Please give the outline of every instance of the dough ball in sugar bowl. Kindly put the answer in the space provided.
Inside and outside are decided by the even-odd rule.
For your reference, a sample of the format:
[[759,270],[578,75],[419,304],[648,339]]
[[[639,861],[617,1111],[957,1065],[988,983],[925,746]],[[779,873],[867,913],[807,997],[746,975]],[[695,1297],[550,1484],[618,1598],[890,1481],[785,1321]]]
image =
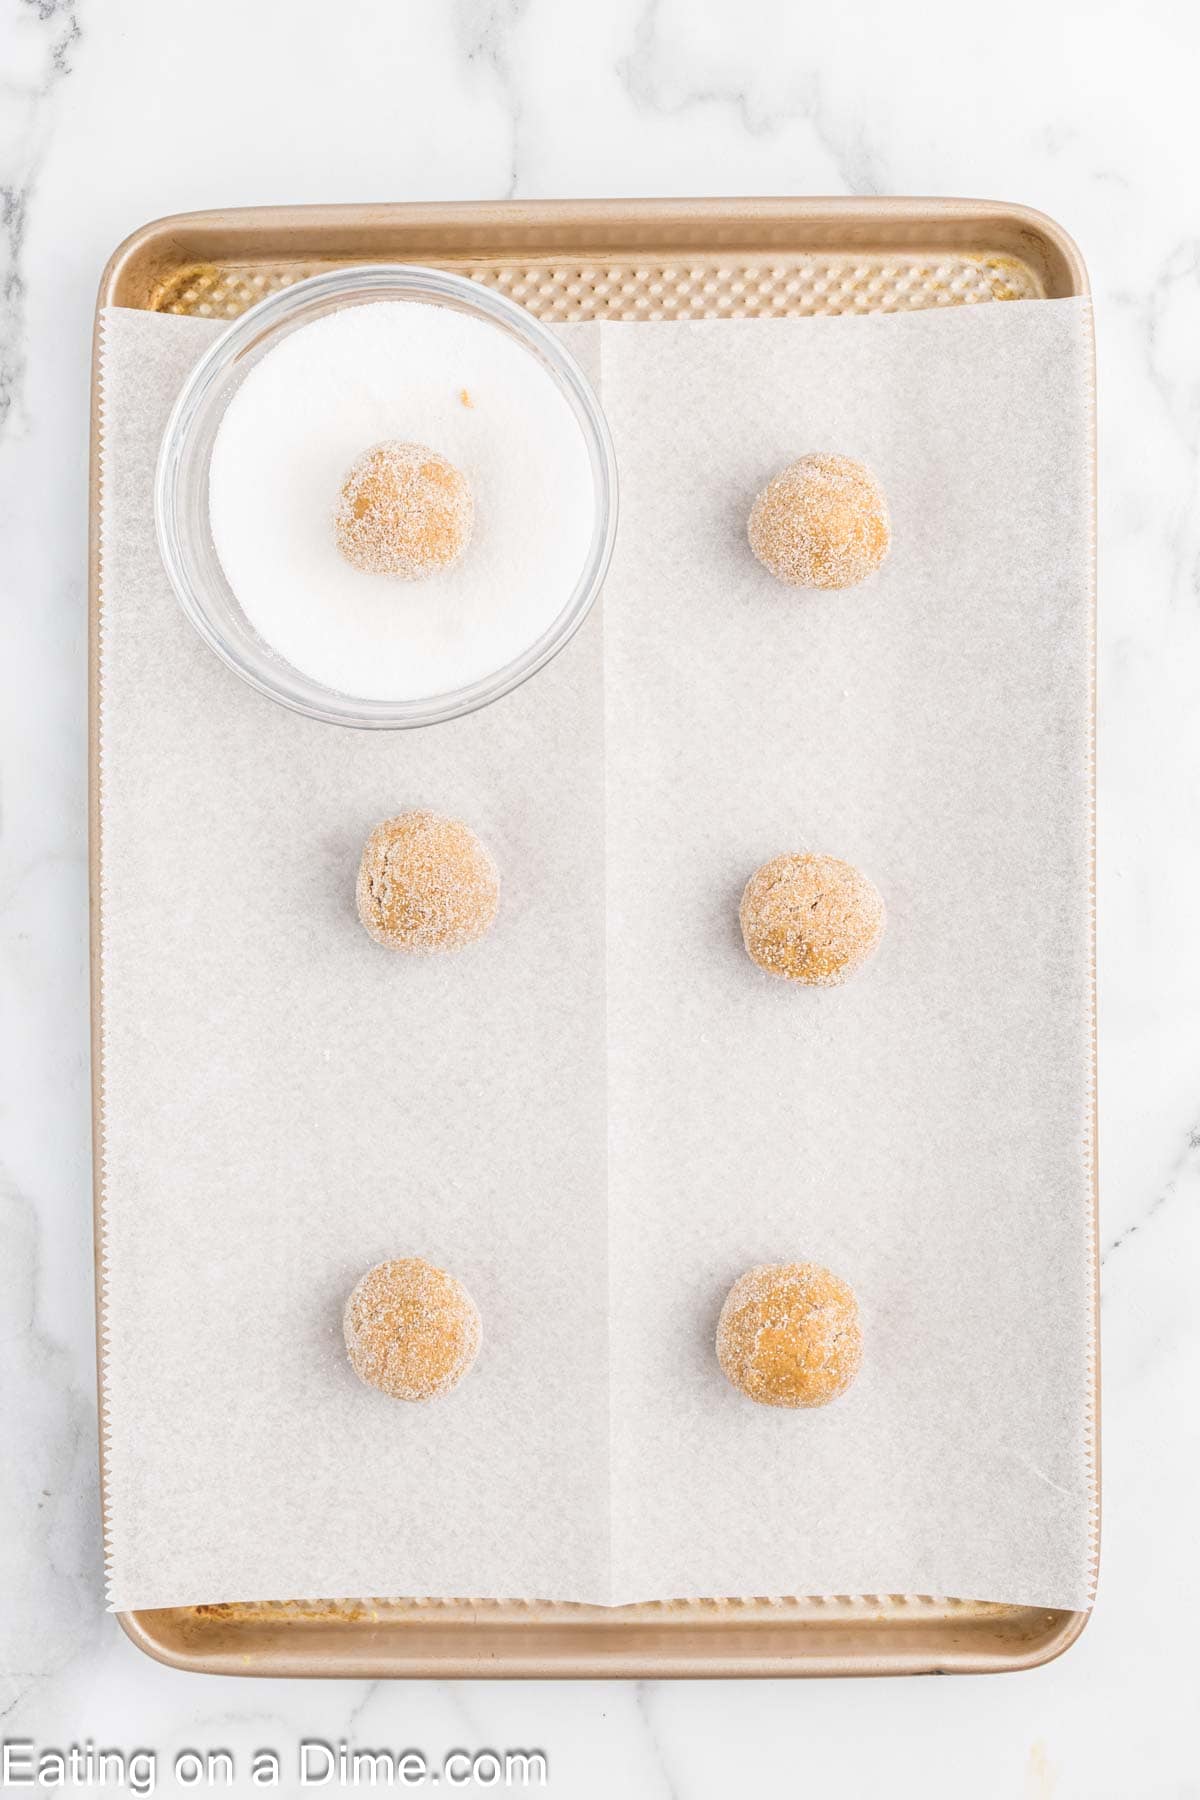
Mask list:
[[334,512],[334,527],[339,549],[347,561],[362,571],[414,582],[451,568],[462,558],[470,539],[474,514],[473,497],[465,475],[443,455],[420,444],[386,440],[365,451],[352,465],[340,489]]

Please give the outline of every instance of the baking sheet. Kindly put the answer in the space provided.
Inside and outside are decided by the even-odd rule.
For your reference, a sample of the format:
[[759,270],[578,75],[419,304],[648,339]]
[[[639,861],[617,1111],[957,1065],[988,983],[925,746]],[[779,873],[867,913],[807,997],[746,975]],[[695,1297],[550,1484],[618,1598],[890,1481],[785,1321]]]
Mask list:
[[[632,1230],[639,1193],[678,1209],[687,1190],[659,1155],[622,1067],[643,1065],[652,1046],[642,1035],[622,1039],[634,961],[622,961],[622,919],[635,926],[628,957],[637,956],[647,917],[638,912],[646,866],[620,876],[654,769],[687,769],[696,734],[721,736],[729,715],[697,709],[673,744],[664,729],[648,746],[651,757],[628,781],[612,731],[632,699],[614,690],[614,670],[637,662],[638,617],[661,588],[666,608],[705,572],[676,562],[609,586],[607,683],[596,619],[574,647],[522,694],[451,728],[373,745],[264,706],[193,643],[154,563],[147,480],[160,423],[174,387],[211,328],[184,322],[109,317],[105,326],[104,629],[102,644],[108,1456],[112,1598],[119,1605],[173,1604],[268,1592],[536,1593],[570,1598],[627,1598],[633,1592],[719,1592],[720,1567],[687,1569],[687,1584],[643,1588],[644,1568],[618,1542],[624,1523],[650,1532],[668,1570],[683,1566],[700,1541],[688,1518],[710,1516],[758,1562],[771,1528],[749,1521],[734,1484],[727,1507],[666,1481],[652,1517],[631,1507],[630,1465],[639,1445],[623,1424],[617,1436],[613,1567],[608,1567],[604,1152],[612,1165],[615,1326],[646,1286],[676,1336],[639,1328],[614,1365],[613,1417],[625,1384],[643,1386],[656,1346],[685,1349],[679,1399],[670,1409],[669,1438],[712,1431],[711,1399],[719,1412],[737,1397],[708,1390],[700,1407],[681,1390],[708,1380],[689,1262],[706,1236],[712,1241],[706,1276],[708,1312],[737,1268],[719,1221],[690,1202],[682,1255],[670,1258],[660,1292],[661,1234]],[[395,1011],[380,1007],[380,969],[356,963],[352,904],[339,883],[368,823],[425,782],[438,787],[437,804],[463,811],[492,841],[515,886],[505,920],[524,950],[471,986],[472,1013],[454,1013],[444,992],[387,991]],[[471,1284],[486,1314],[484,1360],[454,1400],[458,1415],[422,1420],[415,1463],[413,1437],[371,1394],[348,1387],[336,1342],[336,1312],[344,1285],[410,1225]],[[1030,344],[997,398],[1028,409],[998,432],[1026,456],[1041,434],[1045,367],[1064,367],[1066,411],[1047,400],[1065,459],[1032,455],[1043,476],[1053,466],[1067,529],[1060,578],[1042,570],[1033,595],[1016,583],[1011,605],[1048,613],[1070,630],[1058,652],[1062,688],[1038,691],[1062,766],[1076,786],[1047,785],[1051,812],[1069,829],[1071,855],[1086,840],[1086,471],[1081,315],[1064,319],[1052,344]],[[925,1539],[948,1569],[950,1522],[978,1498],[932,1482],[932,1514],[895,1551],[890,1534],[906,1523],[907,1494],[887,1493],[879,1443],[857,1459],[843,1443],[842,1473],[868,1469],[866,1486],[841,1479],[832,1493],[809,1482],[812,1442],[783,1466],[781,1581],[752,1584],[756,1591],[931,1590],[907,1569],[929,1566]],[[1023,1295],[1018,1337],[1038,1344],[1039,1388],[1064,1406],[1055,1459],[1028,1484],[1066,1488],[1049,1510],[1080,1518],[1078,1538],[1088,1538],[1085,1403],[1056,1379],[1078,1360],[1078,1394],[1086,1391],[1086,1200],[1071,1220],[1068,1185],[1046,1190],[1043,1213],[1066,1221],[1067,1248],[1078,1265],[1051,1262],[1062,1327],[1042,1336],[1042,1290]],[[857,1545],[878,1543],[892,1575],[823,1580],[803,1534],[814,1516],[837,1513]],[[1031,1425],[1001,1409],[1004,1433],[986,1508],[967,1520],[1003,1557],[1018,1546],[1006,1537],[996,1493],[1013,1495],[1012,1470],[1042,1427],[1037,1404]],[[887,1237],[895,1301],[842,1259],[872,1323],[911,1304],[902,1243]],[[1061,1604],[1078,1604],[1087,1589],[1069,1532],[1052,1530],[1047,1559]],[[654,380],[633,346],[605,345],[604,398],[619,413],[623,389]],[[399,1074],[427,1043],[410,1028],[437,1008],[432,1063],[441,1080],[417,1077],[422,1104],[406,1111]],[[1049,1602],[1040,1570],[1021,1568],[1004,1581],[945,1582],[950,1590]],[[476,1126],[485,1101],[505,1118],[495,1162],[456,1107],[447,1122],[443,1091],[469,1092]],[[1050,886],[1051,911],[1086,963],[1086,896]],[[546,1009],[551,1040],[541,1065],[553,1102],[543,1105],[522,1035]],[[1081,1026],[1071,960],[1038,1004]],[[1014,1103],[1011,1147],[987,1135],[952,1151],[1023,1157],[1026,1119]],[[623,555],[638,530],[628,471],[637,464],[637,408],[629,406]],[[970,1293],[999,1245],[961,1229]],[[888,1212],[866,1195],[856,1241],[884,1234]],[[838,768],[844,821],[859,801],[853,758]],[[477,1063],[480,1020],[515,1028]],[[893,774],[911,774],[895,724],[883,728]],[[740,1446],[760,1452],[762,1416],[744,1407]],[[711,1490],[739,1472],[724,1457],[707,1456],[704,1476]],[[969,1357],[923,1370],[931,1386],[950,1385]],[[839,331],[911,327],[925,320],[829,322]],[[412,1145],[413,1120],[437,1116],[439,1140]],[[608,706],[609,764],[605,781],[598,748],[600,706]],[[946,1208],[929,1209],[927,1233],[945,1245]],[[765,1199],[760,1238],[769,1236],[784,1197]],[[1018,1182],[1012,1237],[1026,1224],[1027,1189]],[[1084,1107],[1072,1115],[1081,1193]],[[978,345],[963,346],[958,380],[977,371]],[[876,1116],[875,1088],[862,1070],[863,1119]],[[1023,554],[1053,522],[1036,509]],[[967,318],[1032,313],[1045,305],[981,310]],[[310,1329],[320,1295],[327,1329],[318,1346]],[[915,1142],[925,1121],[892,1107]],[[528,1011],[495,983],[520,980]],[[364,1172],[352,1197],[342,1187],[347,1167]],[[886,871],[862,854],[894,906]],[[594,897],[609,887],[606,934]],[[179,1269],[200,1271],[181,1301]],[[375,804],[374,793],[402,785],[406,795]],[[607,859],[598,808],[607,789]],[[648,1405],[642,1443],[661,1425]],[[807,836],[827,823],[814,801]],[[467,1398],[493,1376],[476,1413]],[[959,713],[961,682],[941,702]],[[160,1025],[166,998],[183,1016]],[[723,655],[727,621],[708,643]],[[814,1142],[813,1169],[833,1153]],[[903,1438],[908,1418],[881,1422]],[[277,1345],[295,1343],[295,1357],[280,1361]],[[977,431],[980,416],[963,413],[963,428]],[[524,753],[532,736],[539,749],[533,764]],[[817,1218],[788,1212],[791,1226]]]

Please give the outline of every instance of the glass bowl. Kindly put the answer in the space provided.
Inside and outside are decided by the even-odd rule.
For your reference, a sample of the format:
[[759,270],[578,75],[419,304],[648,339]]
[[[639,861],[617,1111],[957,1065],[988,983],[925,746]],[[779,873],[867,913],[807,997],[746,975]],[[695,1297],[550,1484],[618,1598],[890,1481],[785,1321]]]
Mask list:
[[[165,569],[186,616],[221,659],[260,693],[309,717],[353,728],[397,728],[430,725],[467,714],[507,694],[545,666],[579,629],[600,590],[610,559],[616,530],[617,473],[610,433],[595,395],[580,367],[551,332],[517,304],[469,279],[439,270],[407,265],[372,265],[331,270],[271,295],[234,322],[198,361],[177,399],[166,427],[157,466],[154,501],[158,545]],[[208,475],[212,448],[224,411],[243,376],[283,335],[336,309],[377,301],[425,301],[466,312],[515,338],[555,382],[575,417],[588,455],[594,494],[593,528],[582,570],[551,624],[514,660],[463,687],[414,699],[395,700],[363,697],[340,692],[301,672],[276,653],[251,626],[226,578],[209,527]]]

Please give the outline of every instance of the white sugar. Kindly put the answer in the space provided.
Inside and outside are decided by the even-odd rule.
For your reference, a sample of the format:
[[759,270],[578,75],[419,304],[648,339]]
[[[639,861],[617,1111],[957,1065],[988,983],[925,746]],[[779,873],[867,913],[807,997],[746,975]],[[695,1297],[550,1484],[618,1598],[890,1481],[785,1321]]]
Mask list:
[[[212,452],[209,493],[212,536],[227,578],[252,625],[274,650],[301,671],[344,693],[366,698],[415,699],[446,692],[499,670],[530,646],[560,613],[582,571],[593,528],[593,491],[586,446],[568,402],[535,357],[497,327],[449,309],[417,302],[384,302],[346,308],[288,335],[246,375],[221,421]],[[356,570],[337,551],[332,520],[340,484],[360,452],[387,438],[423,443],[447,456],[468,478],[475,504],[473,541],[459,566],[422,581],[408,582]]]

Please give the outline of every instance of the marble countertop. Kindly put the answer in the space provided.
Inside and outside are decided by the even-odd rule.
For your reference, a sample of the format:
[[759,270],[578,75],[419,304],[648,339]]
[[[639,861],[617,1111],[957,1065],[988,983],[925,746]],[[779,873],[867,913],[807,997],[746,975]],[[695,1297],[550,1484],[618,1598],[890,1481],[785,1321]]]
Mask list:
[[[553,1795],[710,1797],[750,1791],[1097,1800],[1200,1795],[1194,1704],[1200,1576],[1193,1551],[1200,1372],[1200,935],[1193,920],[1200,877],[1200,551],[1199,204],[1192,191],[1200,20],[1174,0],[1089,9],[1063,0],[1011,0],[1001,33],[989,9],[859,3],[801,8],[781,0],[611,0],[585,7],[568,0],[211,0],[200,9],[136,0],[0,0],[0,570],[7,638],[1,663],[0,1220],[0,1736],[60,1748],[86,1740],[159,1751],[159,1791],[175,1792],[169,1761],[180,1748],[280,1749],[288,1768],[298,1737],[420,1748],[436,1765],[448,1749],[544,1749]],[[104,1610],[99,1541],[92,1330],[86,882],[85,557],[89,340],[96,281],[110,249],[144,220],[177,210],[259,202],[712,193],[965,194],[1029,202],[1065,224],[1088,258],[1097,306],[1101,443],[1100,834],[1104,1529],[1099,1605],[1082,1639],[1061,1661],[1028,1675],[953,1681],[577,1685],[252,1683],[184,1676],[144,1660]]]

